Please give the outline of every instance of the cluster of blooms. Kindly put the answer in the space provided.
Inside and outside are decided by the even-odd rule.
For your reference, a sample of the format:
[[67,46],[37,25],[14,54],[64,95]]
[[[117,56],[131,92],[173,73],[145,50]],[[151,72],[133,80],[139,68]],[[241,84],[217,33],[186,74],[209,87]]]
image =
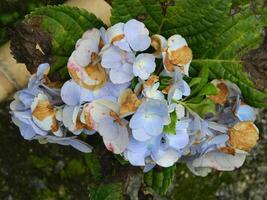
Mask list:
[[[11,104],[12,119],[19,128],[23,137],[28,140],[38,139],[42,143],[48,142],[71,146],[83,152],[90,152],[92,148],[86,143],[79,139],[81,134],[91,135],[97,133],[101,136],[107,149],[115,154],[119,154],[133,166],[144,166],[144,171],[148,171],[156,165],[167,167],[174,165],[177,161],[185,162],[193,173],[204,176],[213,169],[222,170],[232,170],[242,165],[248,153],[258,140],[258,130],[254,124],[255,118],[255,113],[253,108],[245,104],[241,99],[241,92],[237,86],[227,81],[221,80],[212,81],[218,90],[218,94],[206,96],[216,104],[217,113],[204,119],[183,104],[183,99],[191,94],[191,89],[183,77],[188,75],[189,66],[192,59],[192,52],[184,38],[179,35],[174,35],[167,39],[160,35],[149,36],[149,32],[142,22],[133,19],[125,23],[118,23],[107,29],[90,29],[83,34],[82,38],[78,40],[67,66],[71,78],[61,87],[56,88],[54,83],[48,79],[49,64],[41,64],[38,68],[37,73],[32,76],[26,89],[17,92],[15,99]],[[171,113],[175,113],[176,118],[174,122],[176,132],[171,134],[165,131],[165,127],[172,123]],[[168,85],[163,87],[160,81],[161,77],[168,77]]]

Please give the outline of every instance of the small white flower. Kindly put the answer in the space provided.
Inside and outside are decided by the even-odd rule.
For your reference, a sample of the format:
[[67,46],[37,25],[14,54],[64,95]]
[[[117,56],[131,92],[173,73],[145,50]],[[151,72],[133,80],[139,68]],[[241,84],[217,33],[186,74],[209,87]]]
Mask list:
[[133,64],[133,71],[134,75],[142,79],[143,80],[145,80],[149,78],[150,74],[154,72],[156,67],[155,58],[152,54],[142,53],[137,56]]
[[165,98],[163,94],[160,90],[158,90],[160,83],[158,82],[154,84],[154,85],[146,87],[144,89],[142,92],[145,97],[148,98],[162,100],[166,99]]

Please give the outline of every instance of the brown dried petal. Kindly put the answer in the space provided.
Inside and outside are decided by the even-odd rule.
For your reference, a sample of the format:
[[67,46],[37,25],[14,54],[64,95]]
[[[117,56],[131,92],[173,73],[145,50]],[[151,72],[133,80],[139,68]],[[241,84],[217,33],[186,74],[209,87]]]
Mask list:
[[216,95],[209,95],[208,98],[212,100],[214,103],[221,104],[221,105],[225,104],[227,100],[229,95],[229,91],[226,85],[227,84],[225,84],[222,82],[217,85],[216,86],[219,90],[218,94]]
[[46,117],[51,116],[55,116],[56,113],[49,101],[48,100],[46,101],[39,101],[37,105],[33,111],[32,114],[34,117],[41,121],[45,119]]
[[170,72],[174,72],[175,70],[175,65],[171,63],[171,61],[169,59],[169,54],[167,51],[164,59],[164,66],[166,70]]
[[144,84],[145,87],[152,87],[150,86],[155,85],[153,84],[159,81],[159,76],[153,75],[151,75]]
[[255,123],[250,122],[246,121],[248,122],[240,122],[236,124],[233,128],[229,129],[229,144],[234,148],[246,151],[248,152],[256,145],[259,138],[259,133],[257,127],[253,124]]
[[91,90],[95,90],[100,88],[103,87],[107,80],[107,76],[106,72],[98,62],[97,64],[93,65],[89,65],[86,67],[84,69],[87,74],[91,79],[96,81],[100,83],[92,85],[87,84],[84,80],[81,80],[79,76],[78,76],[76,71],[72,68],[68,68],[68,70],[71,76],[75,81],[77,83],[83,87],[88,89]]
[[219,151],[227,154],[234,155],[235,155],[236,152],[234,148],[230,147],[222,147],[218,149],[220,150]]
[[182,66],[187,64],[191,61],[193,56],[192,54],[192,50],[187,46],[184,46],[174,51],[171,51],[170,54],[170,61],[172,64]]
[[128,89],[124,91],[119,98],[120,113],[120,115],[126,115],[124,114],[135,112],[141,103],[139,99],[138,99],[136,95],[131,89]]
[[118,35],[112,38],[111,43],[113,43],[121,40],[125,37],[124,34],[119,34],[121,35]]

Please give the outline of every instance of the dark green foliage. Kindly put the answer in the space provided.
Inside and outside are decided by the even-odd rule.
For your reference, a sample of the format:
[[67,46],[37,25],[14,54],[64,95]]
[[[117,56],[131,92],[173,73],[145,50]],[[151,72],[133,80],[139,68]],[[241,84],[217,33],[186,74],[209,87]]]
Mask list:
[[176,123],[178,119],[177,118],[177,117],[175,109],[171,114],[170,112],[171,122],[170,124],[164,126],[164,128],[163,132],[169,134],[176,134]]
[[64,2],[66,0],[22,0],[24,1],[16,0],[1,0],[0,3],[0,45],[6,41],[8,40],[8,36],[6,28],[10,27],[11,28],[14,24],[22,19],[23,19],[24,15],[28,13],[34,9],[38,7],[50,4],[60,4]]
[[89,188],[89,199],[92,200],[121,200],[122,198],[122,184],[120,183],[113,183],[111,184],[107,184],[94,187],[93,186]]
[[88,168],[92,177],[97,181],[99,181],[100,180],[102,175],[101,174],[101,167],[98,157],[97,159],[97,155],[94,153],[89,153],[91,154],[86,154],[85,157],[85,161]]
[[[68,74],[66,66],[68,59],[75,47],[75,43],[82,35],[85,31],[93,27],[98,28],[104,26],[103,22],[94,15],[89,13],[85,10],[63,5],[58,6],[49,6],[40,8],[27,15],[22,25],[18,26],[15,31],[13,31],[14,36],[12,39],[11,45],[12,53],[19,63],[20,62],[25,63],[30,72],[35,72],[38,65],[43,62],[47,62],[51,64],[50,78],[53,80],[60,80],[68,78]],[[45,54],[35,48],[37,43]]]
[[166,168],[154,169],[144,174],[144,181],[146,185],[150,187],[156,192],[161,195],[165,195],[168,190],[170,185],[174,179],[175,177],[176,166],[174,164],[174,166]]
[[[227,79],[237,84],[240,88],[248,103],[255,106],[262,107],[267,107],[266,101],[267,97],[266,93],[258,90],[254,84],[247,76],[243,69],[242,56],[246,54],[250,50],[259,46],[263,39],[262,30],[266,24],[267,10],[263,8],[258,3],[254,3],[254,10],[250,10],[250,6],[246,3],[242,1],[240,7],[240,12],[236,12],[235,14],[231,14],[232,0],[175,0],[171,1],[139,0],[114,0],[111,20],[113,24],[118,22],[125,21],[132,18],[136,18],[144,22],[152,34],[158,33],[168,37],[174,34],[180,34],[186,38],[193,51],[194,57],[191,67],[191,74],[194,74],[204,66],[209,68],[209,78],[222,78]],[[234,1],[234,6],[240,5],[240,1]]]

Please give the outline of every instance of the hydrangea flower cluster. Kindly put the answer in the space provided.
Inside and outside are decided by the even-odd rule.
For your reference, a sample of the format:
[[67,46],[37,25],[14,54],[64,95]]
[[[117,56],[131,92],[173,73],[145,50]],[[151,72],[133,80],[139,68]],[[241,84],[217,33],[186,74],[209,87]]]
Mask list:
[[202,117],[196,112],[186,105],[186,100],[191,94],[191,89],[188,83],[189,69],[193,55],[185,39],[180,35],[174,35],[167,39],[160,35],[149,35],[149,31],[142,22],[132,19],[125,23],[117,23],[106,30],[102,28],[98,29],[94,28],[86,31],[76,44],[75,49],[69,59],[67,67],[71,78],[62,85],[51,82],[48,77],[49,69],[49,64],[40,64],[37,71],[31,78],[27,88],[17,92],[14,100],[10,105],[13,121],[19,128],[22,136],[28,140],[36,139],[43,143],[55,143],[63,145],[69,145],[85,153],[91,152],[92,147],[85,142],[85,138],[89,138],[93,134],[99,134],[108,150],[115,154],[119,154],[132,165],[144,167],[144,171],[148,171],[157,165],[164,167],[169,167],[179,162],[184,162],[195,175],[206,176],[213,169],[227,171],[240,167],[244,162],[247,154],[256,144],[259,137],[258,128],[253,124],[256,118],[254,109],[244,103],[241,92],[237,86],[227,80],[215,80],[211,82],[218,92],[213,95],[206,95],[216,106],[216,113]]

